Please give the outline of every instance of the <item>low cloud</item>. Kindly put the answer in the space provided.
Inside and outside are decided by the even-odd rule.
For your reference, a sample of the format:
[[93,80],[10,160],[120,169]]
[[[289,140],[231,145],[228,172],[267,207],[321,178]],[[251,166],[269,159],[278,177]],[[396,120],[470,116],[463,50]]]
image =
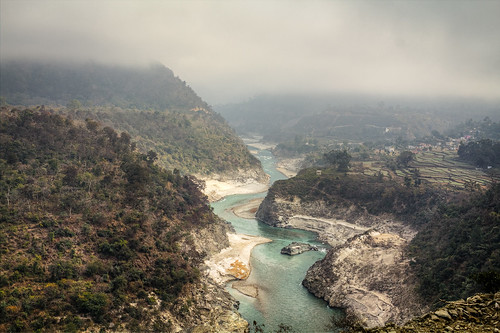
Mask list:
[[496,17],[500,10],[500,1],[242,1],[96,1],[45,1],[1,0],[0,54],[2,59],[20,58],[88,60],[125,64],[144,64],[154,61],[161,62],[190,84],[204,99],[213,104],[240,100],[259,93],[274,92],[346,92],[379,94],[500,98],[500,20]]

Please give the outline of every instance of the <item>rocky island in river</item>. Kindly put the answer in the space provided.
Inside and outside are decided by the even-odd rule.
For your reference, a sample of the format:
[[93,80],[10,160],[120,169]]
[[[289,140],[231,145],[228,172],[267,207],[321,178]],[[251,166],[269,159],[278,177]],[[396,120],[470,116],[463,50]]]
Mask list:
[[305,243],[293,242],[280,250],[281,254],[289,255],[291,256],[300,254],[304,252],[311,251],[318,251],[318,247]]

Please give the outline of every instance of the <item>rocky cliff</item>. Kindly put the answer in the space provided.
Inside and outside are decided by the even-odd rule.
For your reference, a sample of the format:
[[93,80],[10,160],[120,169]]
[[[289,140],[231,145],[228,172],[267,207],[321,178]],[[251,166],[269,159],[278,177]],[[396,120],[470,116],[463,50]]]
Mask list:
[[[197,333],[208,332],[247,332],[248,324],[241,316],[238,312],[238,302],[225,290],[224,286],[213,279],[210,275],[205,273],[198,284],[191,286],[183,296],[183,302],[181,302],[178,311],[184,315],[177,317],[182,319],[176,321],[175,331],[183,331],[190,330]],[[184,253],[187,253],[191,257],[197,257],[200,261],[200,269],[203,267],[202,260],[206,260],[212,258],[222,250],[230,246],[228,236],[228,232],[234,232],[233,228],[227,223],[221,221],[217,224],[213,224],[190,233],[189,241],[182,243],[181,247]],[[188,307],[184,306],[186,304],[192,304]]]
[[500,332],[500,293],[494,294],[477,294],[466,299],[447,303],[444,307],[414,319],[400,326],[393,324],[389,324],[383,327],[374,328],[367,330],[362,328],[354,330],[354,332],[373,333],[415,333],[438,332],[462,332],[479,333]]
[[304,200],[296,196],[289,197],[275,194],[265,198],[257,213],[257,218],[270,225],[281,227],[291,227],[309,230],[318,233],[319,239],[333,246],[324,259],[314,264],[308,272],[303,282],[304,286],[316,296],[324,299],[333,307],[345,308],[348,314],[359,318],[365,327],[380,326],[390,321],[400,323],[406,321],[425,310],[415,292],[415,279],[409,268],[409,260],[404,254],[404,250],[408,243],[415,235],[416,231],[393,215],[389,213],[374,215],[358,205],[340,205],[319,200]]
[[317,233],[320,240],[330,243],[333,246],[343,243],[352,236],[362,233],[370,229],[376,229],[379,231],[387,233],[394,233],[405,239],[412,239],[417,232],[403,223],[391,214],[383,214],[377,215],[369,214],[365,208],[352,204],[347,206],[328,203],[322,200],[306,201],[301,199],[297,196],[286,198],[282,196],[268,196],[262,202],[256,214],[256,218],[264,223],[273,226],[286,228],[290,227],[309,230]]
[[421,313],[422,307],[417,296],[414,292],[414,278],[409,272],[409,261],[403,254],[403,250],[408,241],[394,234],[384,233],[371,230],[353,237],[345,243],[330,250],[324,259],[315,263],[308,271],[303,282],[304,286],[315,295],[326,300],[333,307],[345,308],[348,315],[357,317],[364,327],[380,326],[388,322],[403,323],[415,315]]

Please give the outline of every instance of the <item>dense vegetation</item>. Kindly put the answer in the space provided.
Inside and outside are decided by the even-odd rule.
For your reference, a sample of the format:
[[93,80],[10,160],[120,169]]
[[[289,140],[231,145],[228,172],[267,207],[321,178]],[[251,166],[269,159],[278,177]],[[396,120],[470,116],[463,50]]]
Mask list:
[[[12,105],[23,105],[46,104],[59,111],[81,120],[94,119],[120,132],[127,132],[137,144],[138,149],[144,154],[153,149],[158,157],[158,164],[169,169],[178,168],[182,173],[207,174],[233,172],[239,169],[261,170],[259,161],[250,154],[243,143],[220,115],[216,114],[187,84],[175,76],[171,70],[161,65],[153,65],[146,68],[113,67],[93,63],[81,64],[72,64],[38,63],[9,61],[1,63],[0,92],[4,103]],[[66,107],[58,107],[53,105],[61,105]]]
[[484,139],[477,141],[471,141],[467,143],[463,143],[459,146],[458,153],[459,157],[463,160],[467,161],[472,164],[478,167],[483,168],[487,168],[496,167],[500,166],[500,141],[493,141],[489,139]]
[[[336,166],[331,168],[309,168],[300,171],[296,177],[275,182],[268,192],[268,196],[291,198],[295,196],[306,202],[322,200],[329,205],[343,206],[348,207],[353,203],[360,207],[364,208],[371,214],[392,213],[405,216],[405,220],[420,223],[428,215],[426,208],[432,207],[439,199],[437,192],[429,187],[418,184],[418,187],[414,183],[402,184],[396,181],[384,178],[381,174],[377,176],[367,176],[359,174],[346,174],[338,171]],[[322,170],[318,176],[317,170]]]
[[[31,109],[20,110],[3,107],[0,112],[0,331],[73,331],[97,323],[105,326],[122,324],[132,330],[143,330],[149,319],[149,329],[164,331],[168,329],[142,309],[158,304],[155,297],[161,298],[161,309],[177,309],[182,312],[188,310],[189,304],[178,304],[178,296],[192,283],[197,281],[199,273],[196,267],[204,255],[181,249],[180,244],[191,250],[189,232],[219,223],[197,185],[190,177],[181,175],[178,170],[166,171],[155,165],[156,153],[141,154],[134,152],[134,145],[127,133],[118,134],[108,126],[103,128],[92,119],[80,125],[63,116]],[[136,308],[131,303],[140,304]]]
[[169,169],[175,168],[184,173],[195,173],[203,175],[236,171],[240,169],[260,169],[260,162],[247,149],[241,140],[219,115],[207,110],[194,111],[181,113],[177,112],[140,111],[133,109],[109,108],[102,107],[86,109],[82,108],[68,112],[74,117],[83,120],[90,118],[130,134],[136,143],[139,150],[145,153],[150,150],[157,152],[159,165]]
[[419,232],[410,244],[410,253],[415,259],[414,266],[420,281],[418,290],[427,302],[436,304],[441,300],[452,300],[467,297],[479,291],[494,292],[500,290],[500,184],[493,184],[491,188],[483,193],[478,193],[459,203],[442,205],[429,223]]

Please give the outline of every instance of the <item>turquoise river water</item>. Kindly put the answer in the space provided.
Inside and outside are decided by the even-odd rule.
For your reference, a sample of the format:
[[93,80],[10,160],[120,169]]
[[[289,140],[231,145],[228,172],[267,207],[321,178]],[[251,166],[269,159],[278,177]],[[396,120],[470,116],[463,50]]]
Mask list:
[[[237,233],[260,236],[272,239],[271,243],[262,244],[255,247],[252,252],[251,261],[252,270],[248,282],[256,285],[259,289],[259,294],[257,298],[248,297],[231,288],[229,283],[227,289],[240,303],[239,313],[250,323],[264,324],[266,332],[276,331],[281,323],[291,326],[295,332],[334,332],[329,326],[332,316],[338,316],[339,312],[328,307],[326,302],[313,296],[303,287],[301,283],[309,267],[316,261],[323,258],[326,253],[326,246],[316,241],[316,235],[311,232],[295,229],[287,229],[271,227],[254,219],[246,219],[235,216],[230,209],[257,197],[264,197],[266,193],[233,195],[212,204],[215,213],[232,224]],[[275,169],[275,159],[268,150],[257,150],[256,156],[261,160],[265,172],[271,176],[271,183],[277,180],[287,178]],[[280,255],[280,249],[294,241],[305,242],[319,246],[320,251],[311,251],[295,256]]]

